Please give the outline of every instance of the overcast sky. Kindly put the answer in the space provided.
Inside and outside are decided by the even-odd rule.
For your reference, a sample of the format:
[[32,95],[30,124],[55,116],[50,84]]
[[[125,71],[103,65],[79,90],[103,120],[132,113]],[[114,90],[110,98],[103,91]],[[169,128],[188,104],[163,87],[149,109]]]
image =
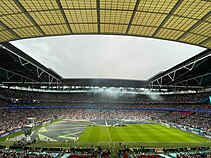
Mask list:
[[70,36],[48,37],[20,40],[12,42],[11,43],[47,67],[51,68],[63,77],[72,78],[104,78],[127,79],[131,79],[144,80],[149,78],[161,71],[164,71],[177,64],[201,52],[206,49],[195,46],[174,42],[162,40],[137,37],[100,35],[98,36],[90,35]]

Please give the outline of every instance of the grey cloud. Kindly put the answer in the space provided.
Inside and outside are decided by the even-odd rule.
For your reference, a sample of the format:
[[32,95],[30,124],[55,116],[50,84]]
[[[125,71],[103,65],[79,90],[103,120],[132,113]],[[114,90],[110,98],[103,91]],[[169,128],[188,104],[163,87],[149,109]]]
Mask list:
[[116,36],[105,36],[107,35],[99,36],[88,35],[86,36],[71,36],[49,37],[32,39],[22,40],[11,42],[16,46],[46,66],[51,68],[64,77],[75,78],[110,78],[133,79],[147,79],[157,73],[167,69],[203,51],[204,49],[199,47],[181,43],[147,38]]

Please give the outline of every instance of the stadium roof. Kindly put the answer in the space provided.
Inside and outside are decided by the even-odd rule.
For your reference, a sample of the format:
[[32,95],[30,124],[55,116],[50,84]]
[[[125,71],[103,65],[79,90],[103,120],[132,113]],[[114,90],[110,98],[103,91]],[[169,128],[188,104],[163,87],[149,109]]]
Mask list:
[[40,88],[56,87],[58,88],[64,86],[84,86],[115,87],[151,88],[154,89],[158,89],[167,88],[169,91],[177,89],[202,89],[206,88],[211,87],[211,50],[206,50],[187,60],[171,68],[152,77],[148,80],[135,80],[99,78],[63,78],[58,74],[52,70],[47,68],[43,65],[31,57],[26,54],[22,51],[9,43],[3,43],[0,49],[0,84],[8,86],[14,86]]
[[67,86],[95,86],[104,87],[102,86],[109,87],[127,87],[140,88],[147,87],[149,83],[148,81],[144,80],[135,80],[117,79],[94,79],[96,78],[90,79],[81,79],[75,78],[77,79],[71,79],[65,78],[61,81]]
[[2,83],[6,85],[13,85],[17,86],[20,85],[22,86],[28,83],[31,83],[28,85],[35,84],[41,85],[46,84],[46,85],[53,84],[60,84],[61,76],[52,70],[47,68],[43,65],[26,54],[16,47],[9,43],[4,43],[0,49],[0,83]]
[[73,1],[65,0],[5,0],[7,1],[0,0],[0,43],[26,38],[48,36],[86,34],[101,34],[124,35],[149,37],[177,41],[196,45],[207,48],[211,48],[211,24],[211,1],[209,0],[71,0]]
[[189,59],[171,68],[152,77],[148,80],[150,82],[150,86],[153,87],[161,87],[159,88],[166,87],[179,87],[194,88],[210,87],[211,85],[211,50],[206,50]]

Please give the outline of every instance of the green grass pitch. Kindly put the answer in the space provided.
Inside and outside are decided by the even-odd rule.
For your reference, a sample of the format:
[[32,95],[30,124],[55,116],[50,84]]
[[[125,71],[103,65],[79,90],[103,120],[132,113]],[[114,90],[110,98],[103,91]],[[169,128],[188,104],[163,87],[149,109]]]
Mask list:
[[129,125],[123,127],[105,126],[88,126],[80,137],[78,141],[83,142],[91,143],[89,142],[98,143],[116,143],[131,144],[131,145],[136,143],[137,144],[148,145],[150,144],[154,146],[188,146],[201,145],[210,144],[206,138],[199,136],[195,134],[180,130],[179,129],[171,128],[166,127],[159,124],[127,124]]
[[[122,148],[119,144],[126,145],[130,147],[135,147],[139,146],[163,148],[192,147],[204,146],[211,147],[211,142],[206,138],[189,132],[183,131],[179,129],[173,128],[169,128],[160,124],[129,124],[123,127],[119,126],[88,126],[84,129],[82,134],[80,135],[79,140],[75,141],[68,140],[68,142],[63,141],[59,141],[48,143],[44,141],[39,141],[34,144],[29,145],[29,147],[56,147],[54,148],[61,147],[69,147],[70,145],[79,146],[99,146],[107,148],[111,147]],[[5,142],[4,140],[0,140],[0,145],[9,146],[13,144],[13,142]],[[67,130],[68,127],[60,130],[59,129],[60,133],[56,133],[56,137],[58,134],[62,136],[63,132]],[[50,135],[55,136],[55,131],[48,131]]]

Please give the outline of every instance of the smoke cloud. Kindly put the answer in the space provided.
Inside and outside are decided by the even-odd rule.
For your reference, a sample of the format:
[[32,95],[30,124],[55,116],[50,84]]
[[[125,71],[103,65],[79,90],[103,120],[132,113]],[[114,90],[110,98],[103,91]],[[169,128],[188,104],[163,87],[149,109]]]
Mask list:
[[155,101],[162,101],[163,99],[160,95],[159,93],[155,93],[150,90],[144,90],[145,94],[151,99]]
[[122,88],[117,88],[112,87],[108,88],[102,88],[94,89],[93,92],[96,93],[100,94],[113,98],[117,98],[122,96],[126,94],[131,96],[135,96],[137,94],[131,93],[129,93],[126,89]]

